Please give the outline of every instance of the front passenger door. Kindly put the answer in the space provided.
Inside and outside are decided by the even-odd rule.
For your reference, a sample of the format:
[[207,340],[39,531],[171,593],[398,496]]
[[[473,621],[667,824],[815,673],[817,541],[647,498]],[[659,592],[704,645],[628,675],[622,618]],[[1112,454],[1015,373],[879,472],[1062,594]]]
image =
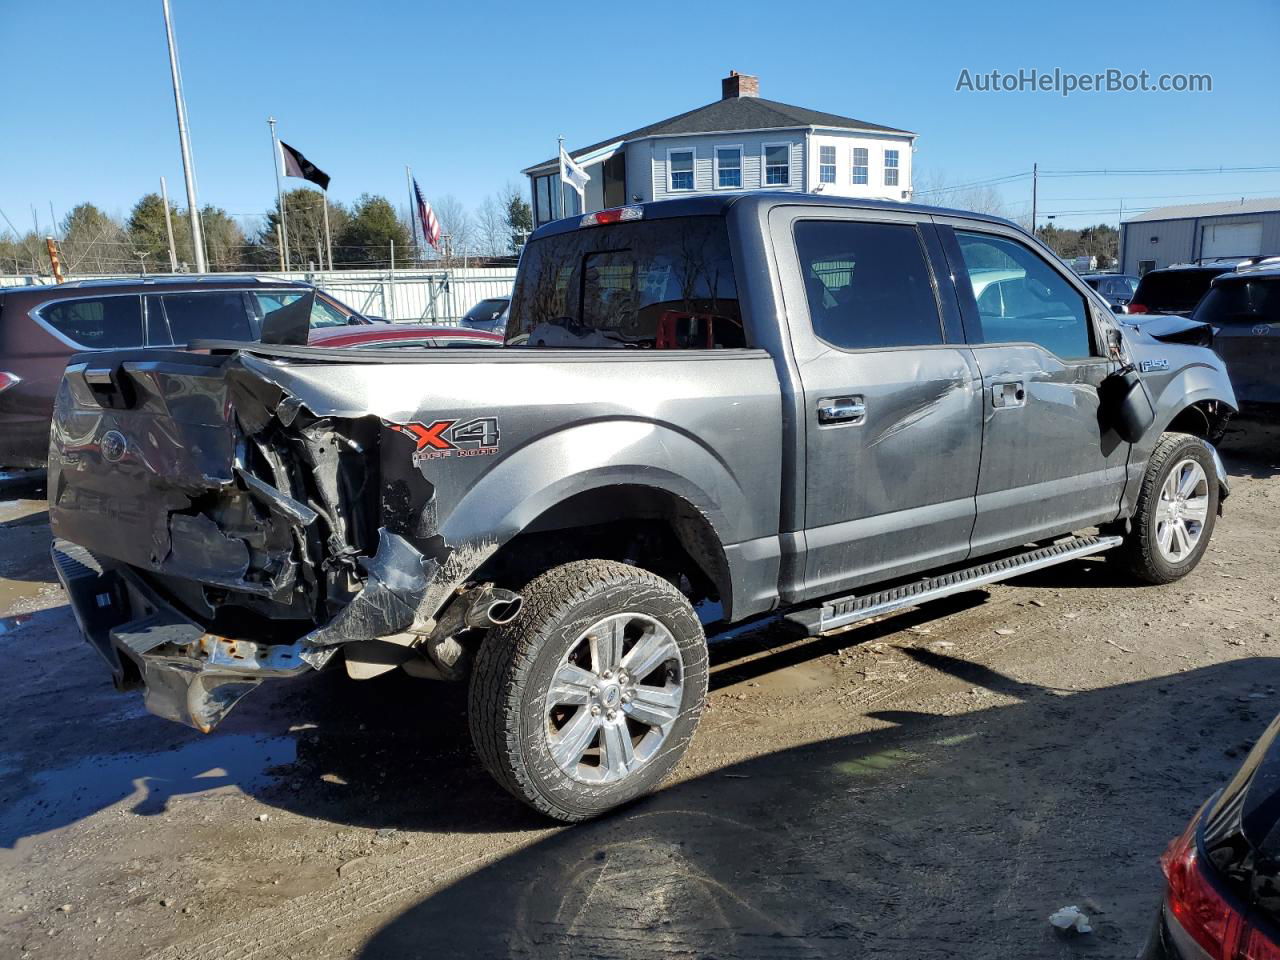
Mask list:
[[983,436],[972,547],[974,556],[1037,541],[1115,519],[1123,491],[1129,446],[1102,423],[1099,386],[1117,368],[1100,343],[1092,316],[1091,300],[1057,268],[1015,232],[993,226],[992,231],[940,228],[955,278],[967,335],[983,379]]

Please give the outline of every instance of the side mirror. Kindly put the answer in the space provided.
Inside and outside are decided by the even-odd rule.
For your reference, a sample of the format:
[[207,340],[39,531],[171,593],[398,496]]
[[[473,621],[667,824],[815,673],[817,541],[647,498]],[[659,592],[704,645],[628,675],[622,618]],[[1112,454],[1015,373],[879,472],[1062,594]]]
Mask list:
[[1101,391],[1104,411],[1109,424],[1122,439],[1129,443],[1138,443],[1155,423],[1154,404],[1146,384],[1134,368],[1130,367],[1108,377],[1103,383]]
[[1121,304],[1111,304],[1111,309],[1113,313],[1120,314],[1125,314],[1126,310],[1125,306]]

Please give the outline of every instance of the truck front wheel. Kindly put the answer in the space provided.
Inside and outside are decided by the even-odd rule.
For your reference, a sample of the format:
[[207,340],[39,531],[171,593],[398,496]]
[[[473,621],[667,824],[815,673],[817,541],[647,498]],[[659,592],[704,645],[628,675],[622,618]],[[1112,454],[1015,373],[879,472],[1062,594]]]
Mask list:
[[1161,437],[1150,457],[1131,520],[1131,531],[1117,553],[1119,561],[1134,577],[1146,583],[1163,584],[1180,579],[1196,567],[1209,544],[1216,518],[1219,496],[1218,480],[1212,451],[1205,441],[1189,434],[1167,433]]
[[474,661],[469,696],[469,724],[477,751],[486,768],[508,791],[548,816],[567,822],[585,820],[649,792],[670,773],[685,752],[705,700],[708,675],[705,635],[689,601],[671,584],[648,571],[617,562],[588,560],[569,563],[543,573],[524,588],[524,605],[515,621],[489,630]]

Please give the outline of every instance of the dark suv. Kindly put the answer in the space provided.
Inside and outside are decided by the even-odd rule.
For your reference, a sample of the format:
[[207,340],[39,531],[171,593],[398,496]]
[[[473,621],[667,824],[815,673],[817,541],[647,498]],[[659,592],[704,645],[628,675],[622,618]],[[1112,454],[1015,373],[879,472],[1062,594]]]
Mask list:
[[1280,406],[1280,258],[1273,258],[1217,276],[1191,317],[1213,327],[1213,346],[1225,362],[1238,399],[1246,406],[1274,411]]
[[[84,350],[183,345],[194,339],[258,340],[263,316],[282,307],[313,289],[305,283],[247,276],[212,275],[168,278],[82,281],[53,285],[0,288],[0,468],[36,468],[45,466],[54,397],[68,358]],[[313,327],[330,327],[371,321],[324,293],[316,292],[311,322]]]
[[1216,276],[1235,270],[1238,260],[1178,265],[1152,270],[1143,275],[1126,308],[1128,314],[1160,314],[1190,316]]

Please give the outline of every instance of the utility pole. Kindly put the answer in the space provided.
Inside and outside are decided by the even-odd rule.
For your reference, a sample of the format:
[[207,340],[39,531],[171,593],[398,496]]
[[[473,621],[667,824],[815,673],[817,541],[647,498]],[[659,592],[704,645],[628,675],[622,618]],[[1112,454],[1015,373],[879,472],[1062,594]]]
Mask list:
[[[407,187],[409,198],[410,226],[412,249],[418,250],[416,260],[420,263],[423,258],[421,249],[418,244],[416,205],[416,199],[413,187],[411,169],[407,164],[405,168],[406,174]],[[423,230],[425,239],[425,224]]]
[[276,134],[276,121],[274,117],[268,117],[267,121],[271,132],[273,159],[277,190],[281,244],[280,249],[281,253],[282,271],[288,271],[290,263],[288,241],[287,220],[282,190],[281,171],[282,156]]
[[1033,187],[1032,198],[1031,221],[1032,228],[1031,230],[1032,236],[1036,236],[1037,202],[1038,174],[1038,163],[1033,163]]
[[276,225],[276,232],[278,251],[280,262],[280,268],[281,272],[286,272],[283,235],[281,225],[278,221]]
[[180,71],[171,18],[169,0],[161,0],[166,31],[182,159],[188,203],[193,250],[197,272],[206,273],[207,269],[191,154],[185,103],[182,95]]
[[169,199],[167,189],[166,177],[160,176],[161,194],[164,210],[167,237],[170,268],[170,273],[178,273],[178,268]]
[[[327,253],[328,267],[330,271],[334,270],[328,206],[327,191],[322,191],[323,219],[325,249]],[[322,256],[321,260],[322,264],[324,260]]]

